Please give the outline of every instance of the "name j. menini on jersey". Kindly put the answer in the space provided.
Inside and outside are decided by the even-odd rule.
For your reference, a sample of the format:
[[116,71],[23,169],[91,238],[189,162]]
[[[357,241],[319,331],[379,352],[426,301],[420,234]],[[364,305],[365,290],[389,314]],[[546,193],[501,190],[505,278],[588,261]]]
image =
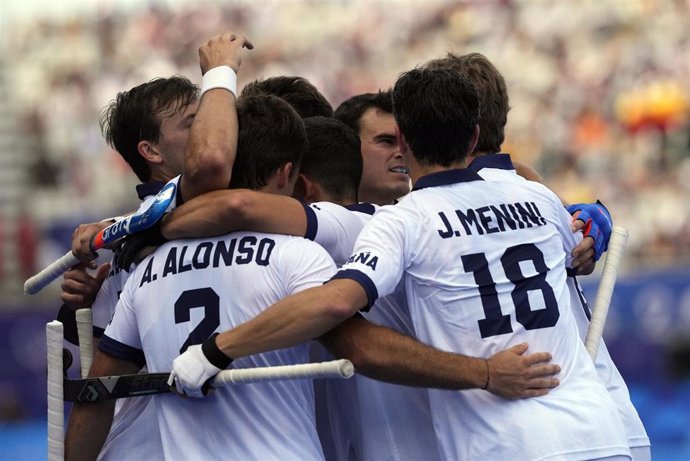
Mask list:
[[535,202],[489,205],[474,209],[454,210],[457,220],[454,226],[444,211],[437,212],[443,225],[438,231],[439,236],[444,239],[463,236],[463,232],[459,229],[464,230],[464,235],[473,235],[473,233],[481,235],[546,225],[546,221]]

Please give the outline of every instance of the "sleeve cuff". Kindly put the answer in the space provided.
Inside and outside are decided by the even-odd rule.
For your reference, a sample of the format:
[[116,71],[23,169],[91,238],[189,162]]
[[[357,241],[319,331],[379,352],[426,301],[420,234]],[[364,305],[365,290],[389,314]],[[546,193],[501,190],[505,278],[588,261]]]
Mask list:
[[135,363],[138,367],[143,367],[146,363],[144,354],[142,350],[130,346],[115,340],[104,334],[99,342],[98,349],[114,357]]
[[360,284],[365,290],[367,297],[367,307],[361,310],[368,311],[378,298],[378,291],[375,284],[367,275],[360,271],[352,269],[345,269],[337,272],[330,280],[343,279],[350,279]]

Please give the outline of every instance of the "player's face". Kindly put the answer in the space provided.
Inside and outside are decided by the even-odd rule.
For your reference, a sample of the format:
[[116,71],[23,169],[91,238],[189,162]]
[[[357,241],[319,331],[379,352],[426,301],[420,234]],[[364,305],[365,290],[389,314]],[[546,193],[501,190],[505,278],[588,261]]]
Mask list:
[[376,108],[369,108],[360,119],[360,133],[361,149],[363,160],[363,172],[359,192],[359,201],[382,205],[389,204],[408,193],[410,189],[409,171],[402,157],[395,135],[395,120],[392,114]]
[[198,107],[198,103],[193,103],[186,107],[185,110],[172,114],[163,114],[161,119],[160,134],[159,142],[155,147],[164,159],[165,167],[165,171],[169,174],[171,178],[182,173],[184,165],[184,154],[192,123],[196,114]]

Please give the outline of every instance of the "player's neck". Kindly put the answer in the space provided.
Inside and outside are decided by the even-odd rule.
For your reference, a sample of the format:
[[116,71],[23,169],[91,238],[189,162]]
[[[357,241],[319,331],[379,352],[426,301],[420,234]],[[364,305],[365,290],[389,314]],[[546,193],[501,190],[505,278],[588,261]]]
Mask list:
[[475,158],[478,157],[490,155],[498,153],[499,152],[489,151],[476,151],[476,150],[471,154],[470,155],[470,161]]
[[336,204],[344,207],[349,205],[353,205],[357,203],[356,198],[352,197],[339,198],[332,194],[322,192],[314,195],[305,200],[310,203],[321,202],[328,202]]
[[439,172],[454,169],[462,169],[466,168],[470,159],[468,158],[461,161],[452,163],[448,166],[436,165],[422,165],[415,162],[410,162],[410,175],[414,185],[420,177]]
[[152,167],[150,176],[148,180],[152,182],[156,181],[167,182],[171,180],[174,176],[171,175],[167,173],[167,172],[160,168],[153,168]]

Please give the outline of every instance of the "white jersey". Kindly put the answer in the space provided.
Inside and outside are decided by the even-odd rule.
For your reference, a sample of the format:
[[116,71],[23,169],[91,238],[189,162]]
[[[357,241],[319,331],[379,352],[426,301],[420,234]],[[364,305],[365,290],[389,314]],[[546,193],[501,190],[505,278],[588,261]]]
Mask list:
[[[321,247],[304,239],[279,235],[252,233],[236,233],[227,236],[198,240],[183,240],[166,243],[141,263],[128,279],[113,318],[99,346],[106,353],[138,363],[145,359],[151,372],[165,372],[171,369],[173,360],[190,345],[200,343],[214,332],[228,330],[258,315],[262,310],[286,296],[322,283],[336,270],[333,262]],[[204,399],[182,399],[173,395],[154,396],[165,459],[215,459],[221,454],[228,459],[323,459],[314,424],[313,389],[310,380],[294,380],[220,388]],[[239,368],[303,363],[307,361],[308,344],[243,358],[233,361],[233,368]]]
[[599,379],[580,338],[570,306],[566,280],[566,260],[577,242],[569,227],[570,217],[553,193],[537,183],[514,184],[484,181],[473,170],[445,170],[419,179],[413,192],[395,206],[382,208],[360,234],[351,259],[334,278],[349,278],[359,282],[366,291],[371,305],[379,297],[393,292],[400,280],[404,280],[409,308],[418,338],[440,349],[475,356],[486,357],[523,341],[534,351],[550,351],[561,369],[559,386],[544,397],[507,401],[482,390],[455,392],[432,389],[428,391],[435,429],[444,459],[507,459],[536,460],[556,459],[573,460],[630,455],[623,427],[614,404]]
[[[643,447],[650,446],[650,441],[643,424],[636,410],[631,401],[628,389],[623,378],[612,360],[603,340],[599,346],[594,362],[598,375],[605,385],[618,409],[628,437],[629,447]],[[526,180],[516,173],[509,154],[493,154],[476,158],[472,163],[469,168],[479,173],[485,180],[494,181],[508,181],[521,182]],[[581,339],[584,342],[590,324],[591,312],[586,299],[578,282],[573,274],[569,274],[567,281],[571,305]]]
[[[324,380],[316,383],[317,407],[320,435],[328,460],[345,460],[354,458],[361,461],[418,460],[433,461],[439,459],[438,446],[432,423],[427,389],[392,384],[370,379],[358,374],[349,380]],[[324,247],[340,267],[351,253],[358,235],[380,207],[368,204],[358,204],[344,207],[328,202],[318,202],[307,207],[308,225],[307,236]],[[385,326],[408,336],[415,337],[405,297],[404,289],[401,284],[397,292],[377,300],[376,308],[362,315],[373,323]],[[333,358],[317,343],[312,355],[315,360],[327,360]]]
[[[150,371],[166,372],[171,369],[173,359],[190,345],[199,343],[216,331],[228,330],[258,315],[262,310],[286,296],[322,283],[334,271],[335,265],[322,248],[304,239],[279,235],[240,232],[216,238],[168,242],[141,263],[128,279],[114,317],[99,347],[110,354],[133,361],[142,360],[142,351]],[[166,459],[212,459],[222,453],[229,459],[323,459],[314,424],[313,389],[311,381],[295,380],[220,388],[203,400],[183,399],[173,395],[155,396],[162,441]],[[308,360],[308,343],[295,347],[242,358],[233,362],[233,368],[239,368],[303,363]],[[198,421],[202,428],[189,431],[190,421]]]

